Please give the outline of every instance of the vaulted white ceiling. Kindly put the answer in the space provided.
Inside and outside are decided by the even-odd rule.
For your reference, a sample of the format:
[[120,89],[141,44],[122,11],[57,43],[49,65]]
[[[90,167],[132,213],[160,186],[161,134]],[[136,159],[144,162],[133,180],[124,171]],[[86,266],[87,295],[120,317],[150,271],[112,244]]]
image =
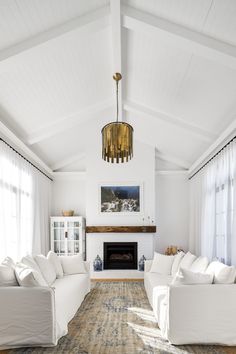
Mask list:
[[236,0],[125,0],[121,2],[117,0],[0,0],[0,119],[10,129],[46,163],[55,171],[73,171],[86,169],[86,149],[91,129],[97,129],[100,135],[100,126],[115,118],[114,83],[111,75],[116,71],[121,71],[123,76],[120,103],[122,118],[133,124],[136,140],[152,145],[156,149],[157,169],[188,169],[195,161],[219,136],[236,117]]

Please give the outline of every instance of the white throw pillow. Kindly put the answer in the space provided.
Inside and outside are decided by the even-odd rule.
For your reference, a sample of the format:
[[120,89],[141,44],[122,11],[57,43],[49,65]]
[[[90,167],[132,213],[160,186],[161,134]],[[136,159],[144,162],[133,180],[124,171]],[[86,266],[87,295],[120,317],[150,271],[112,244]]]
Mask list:
[[81,273],[87,273],[84,264],[81,253],[77,255],[71,256],[60,256],[61,261],[63,270],[65,275],[69,275]]
[[21,259],[21,263],[22,263],[33,269],[37,271],[41,274],[41,271],[38,265],[32,256],[26,255],[28,256],[26,256]]
[[235,282],[236,275],[236,271],[235,267],[231,266],[228,266],[218,261],[214,261],[210,263],[206,271],[207,274],[211,274],[214,275],[214,283],[219,284],[231,284]]
[[151,273],[155,273],[169,275],[171,274],[172,267],[174,259],[174,256],[165,255],[155,252],[154,255],[154,257],[150,271]]
[[189,252],[187,252],[182,259],[180,263],[180,268],[189,269],[194,261],[197,257]]
[[174,256],[174,260],[172,266],[171,275],[175,275],[178,272],[181,260],[184,256],[186,254],[182,251],[178,253]]
[[200,273],[204,273],[206,270],[209,263],[208,259],[207,257],[203,257],[201,256],[199,257],[194,261],[190,267],[190,270],[193,272]]
[[15,274],[15,270],[14,272],[15,265],[13,261],[10,257],[6,257],[0,266],[0,286],[18,286],[18,283]]
[[56,273],[57,278],[62,278],[63,276],[63,270],[60,259],[53,251],[49,251],[47,257],[50,262],[54,268],[54,269]]
[[20,286],[28,287],[47,286],[48,286],[44,279],[43,279],[42,275],[35,270],[22,263],[17,263],[15,269],[15,271],[16,277]]
[[195,272],[182,268],[180,268],[180,272],[178,273],[177,274],[172,283],[172,284],[179,285],[187,285],[206,284],[212,284],[213,280],[213,275],[211,274],[201,273]]
[[15,263],[12,258],[7,256],[2,262],[2,264],[10,267],[13,269],[15,268]]
[[32,269],[38,273],[37,278],[40,284],[43,284],[43,286],[48,286],[48,284],[44,278],[38,265],[35,260],[34,260],[32,256],[27,255],[21,259],[21,263],[22,263],[27,266],[27,267]]
[[38,265],[43,276],[49,286],[56,280],[56,272],[50,261],[43,255],[38,255],[34,257],[34,258],[37,264]]

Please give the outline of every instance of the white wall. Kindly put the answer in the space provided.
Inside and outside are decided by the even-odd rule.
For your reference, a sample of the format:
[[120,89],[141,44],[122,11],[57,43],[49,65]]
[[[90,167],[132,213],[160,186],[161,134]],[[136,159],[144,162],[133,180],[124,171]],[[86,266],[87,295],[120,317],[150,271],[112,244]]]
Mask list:
[[[143,143],[135,142],[134,145],[134,156],[132,160],[127,163],[113,164],[103,161],[101,157],[101,139],[100,135],[96,134],[93,139],[93,143],[92,148],[88,149],[86,157],[87,173],[86,209],[86,219],[87,225],[143,225],[143,216],[146,219],[145,224],[147,224],[148,216],[155,221],[155,149]],[[123,215],[118,216],[113,214],[101,213],[99,207],[99,197],[100,191],[99,186],[102,184],[111,183],[115,185],[121,183],[119,182],[138,184],[142,184],[143,188],[143,213]]]
[[[109,164],[103,161],[100,156],[101,147],[99,134],[98,139],[87,152],[86,157],[87,172],[83,174],[78,174],[67,178],[61,177],[54,180],[52,194],[52,215],[61,215],[62,209],[71,209],[75,210],[75,214],[85,216],[87,225],[134,225],[143,224],[142,216],[145,216],[147,225],[147,217],[149,216],[154,220],[157,227],[157,235],[155,239],[156,250],[163,252],[169,244],[176,245],[186,250],[188,246],[189,217],[188,213],[189,209],[189,192],[187,175],[183,173],[176,174],[175,171],[161,174],[158,172],[155,176],[155,151],[150,146],[140,143],[135,142],[134,158],[128,164]],[[102,215],[99,211],[99,185],[104,182],[115,183],[124,182],[139,182],[143,184],[144,204],[144,211],[142,215],[126,216]]]
[[52,184],[52,216],[60,216],[62,210],[74,210],[76,215],[85,216],[86,202],[86,183],[85,176],[74,176],[55,178]]
[[176,245],[186,250],[188,249],[189,216],[189,186],[187,176],[184,174],[178,174],[174,173],[156,174],[156,219],[157,227],[156,248],[159,252],[163,252],[168,245]]

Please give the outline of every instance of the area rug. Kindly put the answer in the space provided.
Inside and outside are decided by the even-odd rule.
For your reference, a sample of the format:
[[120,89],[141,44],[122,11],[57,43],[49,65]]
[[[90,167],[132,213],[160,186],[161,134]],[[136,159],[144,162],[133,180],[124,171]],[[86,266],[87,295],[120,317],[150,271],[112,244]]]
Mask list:
[[175,354],[224,354],[220,347],[210,346],[175,346],[171,345],[161,337],[161,334],[148,301],[144,287],[143,282],[122,282],[97,282],[93,283],[92,289],[85,299],[76,315],[69,325],[69,333],[59,341],[57,347],[51,348],[27,348],[11,350],[11,353],[33,354],[50,353],[92,354],[168,354],[166,353]]

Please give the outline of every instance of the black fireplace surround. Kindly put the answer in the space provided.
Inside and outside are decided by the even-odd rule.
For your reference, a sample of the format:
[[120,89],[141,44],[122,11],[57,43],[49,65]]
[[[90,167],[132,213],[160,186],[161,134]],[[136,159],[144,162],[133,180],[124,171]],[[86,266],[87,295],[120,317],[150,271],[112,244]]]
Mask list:
[[104,242],[104,269],[137,269],[137,242]]

